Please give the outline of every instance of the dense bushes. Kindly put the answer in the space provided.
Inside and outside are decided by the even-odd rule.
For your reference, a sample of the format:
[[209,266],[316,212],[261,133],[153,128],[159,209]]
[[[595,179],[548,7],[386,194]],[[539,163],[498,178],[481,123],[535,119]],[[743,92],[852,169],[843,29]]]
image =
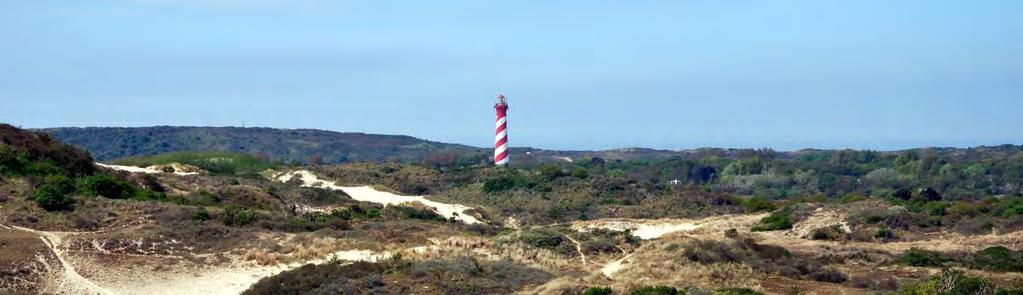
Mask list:
[[107,175],[94,175],[85,179],[83,184],[85,192],[90,195],[118,199],[128,198],[134,194],[134,189],[131,185],[124,181]]
[[69,209],[74,202],[71,196],[76,190],[74,181],[67,176],[59,175],[52,175],[46,177],[44,181],[36,190],[34,194],[33,199],[39,206],[47,210],[60,210]]
[[946,263],[951,261],[951,258],[944,254],[937,252],[924,250],[917,248],[911,248],[897,259],[898,263],[914,266],[923,267],[941,267]]
[[220,217],[221,222],[226,225],[233,226],[242,226],[250,224],[256,220],[256,212],[251,209],[241,207],[232,205],[225,207]]
[[994,271],[1019,272],[1023,272],[1023,251],[1014,251],[1002,246],[994,246],[972,253],[965,253],[965,255],[953,255],[937,252],[913,248],[899,256],[896,262],[902,264],[923,267],[943,267],[951,263],[975,269]]
[[541,270],[519,266],[509,262],[499,261],[494,262],[462,257],[441,260],[407,261],[396,257],[376,263],[358,262],[347,264],[333,262],[316,265],[311,264],[270,277],[262,279],[242,294],[393,294],[427,293],[454,294],[508,294],[519,290],[524,286],[542,283],[550,279],[551,275]]
[[1001,246],[996,246],[987,248],[977,252],[972,255],[972,260],[969,264],[971,268],[1000,271],[1023,272],[1023,252],[1011,250]]
[[680,294],[685,295],[684,291],[680,293],[676,288],[668,286],[650,286],[648,287],[643,287],[637,289],[632,292],[633,295],[678,295]]
[[733,263],[745,264],[760,271],[798,279],[809,279],[819,281],[837,283],[847,281],[847,276],[837,270],[806,258],[791,255],[786,249],[777,246],[758,244],[751,240],[743,240],[718,241],[706,240],[689,240],[686,245],[681,246],[683,250],[682,257],[691,261],[702,264]]

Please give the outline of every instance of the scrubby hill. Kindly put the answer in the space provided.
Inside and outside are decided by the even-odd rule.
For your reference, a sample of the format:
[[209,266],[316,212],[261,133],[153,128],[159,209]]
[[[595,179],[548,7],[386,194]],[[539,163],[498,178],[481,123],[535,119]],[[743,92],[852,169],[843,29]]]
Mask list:
[[308,163],[312,162],[329,163],[393,161],[420,162],[430,154],[441,153],[452,153],[463,154],[477,152],[477,148],[463,145],[435,142],[409,136],[338,132],[310,129],[288,129],[221,127],[181,127],[159,126],[155,127],[121,128],[107,127],[77,128],[54,128],[41,130],[64,142],[84,148],[101,161],[127,157],[146,156],[170,152],[193,151],[218,151],[260,154],[277,161]]

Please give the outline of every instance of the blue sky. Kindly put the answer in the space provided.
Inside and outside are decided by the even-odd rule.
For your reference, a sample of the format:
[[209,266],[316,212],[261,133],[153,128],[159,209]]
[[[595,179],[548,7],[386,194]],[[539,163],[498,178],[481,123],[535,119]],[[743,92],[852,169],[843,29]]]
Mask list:
[[0,121],[25,127],[191,125],[307,128],[407,135],[487,147],[492,141],[494,95],[502,91],[508,98],[511,145],[566,149],[598,149],[636,146],[673,149],[702,147],[843,148],[895,149],[924,146],[972,146],[1023,142],[1023,1],[372,1],[256,0],[0,1]]

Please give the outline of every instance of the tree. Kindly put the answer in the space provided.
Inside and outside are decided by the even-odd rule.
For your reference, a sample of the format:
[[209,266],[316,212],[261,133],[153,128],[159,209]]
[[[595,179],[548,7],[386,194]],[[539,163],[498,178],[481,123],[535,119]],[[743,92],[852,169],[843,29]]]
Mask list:
[[126,182],[104,174],[91,176],[84,181],[84,188],[89,195],[117,199],[129,198],[134,192],[133,187]]
[[66,176],[60,175],[52,175],[46,177],[42,185],[35,191],[33,199],[39,206],[47,210],[51,211],[69,209],[74,201],[71,196],[75,191],[75,185],[74,181]]

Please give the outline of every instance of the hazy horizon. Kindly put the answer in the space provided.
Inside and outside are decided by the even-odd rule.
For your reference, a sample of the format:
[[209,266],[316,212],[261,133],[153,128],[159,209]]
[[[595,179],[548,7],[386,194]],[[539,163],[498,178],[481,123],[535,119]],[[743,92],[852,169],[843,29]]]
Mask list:
[[10,46],[0,46],[0,121],[29,128],[65,127],[186,126],[257,126],[408,135],[430,140],[486,147],[493,142],[494,96],[502,92],[509,98],[509,144],[549,149],[593,150],[632,147],[678,150],[705,147],[800,149],[804,148],[896,150],[908,148],[1023,144],[1023,16],[1023,1],[996,1],[968,3],[954,1],[768,2],[658,2],[528,1],[509,3],[458,1],[430,2],[241,1],[231,0],[108,0],[100,1],[9,1],[0,3],[0,31]]

